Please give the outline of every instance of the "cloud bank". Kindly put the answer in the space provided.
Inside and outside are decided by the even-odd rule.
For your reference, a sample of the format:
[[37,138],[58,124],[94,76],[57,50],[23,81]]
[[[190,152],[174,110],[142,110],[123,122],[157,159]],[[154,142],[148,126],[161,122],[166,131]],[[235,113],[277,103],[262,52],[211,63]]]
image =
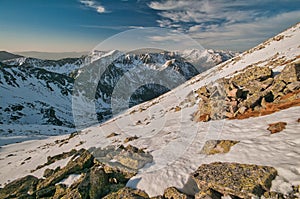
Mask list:
[[160,18],[157,22],[160,27],[169,28],[187,34],[198,41],[203,45],[212,48],[218,48],[225,49],[229,46],[236,50],[242,51],[254,46],[271,36],[275,35],[281,31],[298,22],[300,17],[299,2],[292,0],[264,0],[266,1],[256,0],[251,1],[245,0],[229,0],[225,1],[219,0],[208,0],[190,1],[192,0],[182,1],[169,0],[165,1],[152,1],[147,5],[152,9],[157,11]]

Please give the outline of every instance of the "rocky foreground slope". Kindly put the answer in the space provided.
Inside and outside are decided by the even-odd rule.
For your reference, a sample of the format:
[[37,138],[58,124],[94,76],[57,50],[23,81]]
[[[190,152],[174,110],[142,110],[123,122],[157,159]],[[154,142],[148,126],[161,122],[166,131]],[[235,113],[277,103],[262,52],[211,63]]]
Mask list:
[[67,136],[58,136],[38,141],[29,141],[1,147],[0,162],[0,182],[3,187],[0,191],[0,197],[26,198],[199,198],[299,198],[300,172],[300,151],[299,94],[300,30],[300,23],[288,30],[231,60],[217,66],[193,78],[177,88],[155,99],[131,108],[120,115],[100,125],[95,125]]

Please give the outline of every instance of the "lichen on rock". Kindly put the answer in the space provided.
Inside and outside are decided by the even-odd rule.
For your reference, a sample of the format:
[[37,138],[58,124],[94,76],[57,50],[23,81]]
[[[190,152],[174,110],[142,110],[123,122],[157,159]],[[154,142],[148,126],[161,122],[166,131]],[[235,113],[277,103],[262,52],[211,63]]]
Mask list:
[[192,175],[198,186],[200,190],[205,189],[212,189],[224,195],[233,195],[242,198],[247,198],[259,196],[270,189],[272,180],[274,179],[278,172],[273,167],[253,165],[245,164],[221,162],[213,162],[215,163],[201,165]]
[[208,155],[211,155],[219,153],[228,153],[230,151],[231,147],[238,143],[240,141],[226,140],[210,140],[206,141],[200,153]]

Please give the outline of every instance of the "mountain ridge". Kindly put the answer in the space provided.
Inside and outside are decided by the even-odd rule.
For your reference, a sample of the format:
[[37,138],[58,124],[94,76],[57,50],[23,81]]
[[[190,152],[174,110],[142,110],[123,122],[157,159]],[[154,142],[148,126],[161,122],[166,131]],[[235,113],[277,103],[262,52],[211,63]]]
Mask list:
[[[113,51],[107,52],[99,51],[95,51],[85,57],[79,58],[70,58],[62,59],[57,61],[23,57],[3,61],[0,70],[0,89],[2,94],[0,114],[1,122],[4,127],[1,131],[3,136],[21,135],[25,136],[45,135],[57,135],[61,132],[68,133],[75,131],[72,113],[72,105],[73,85],[77,75],[83,70],[87,70],[85,66],[90,65],[90,73],[93,74],[98,70],[93,64],[99,62],[112,56],[116,57],[108,68],[98,86],[96,98],[98,99],[96,103],[98,119],[102,121],[106,120],[111,117],[112,113],[110,105],[110,98],[115,85],[122,76],[128,71],[139,65],[146,68],[161,69],[176,72],[175,68],[186,80],[199,73],[193,66],[176,54],[172,53],[132,54],[124,54],[119,51]],[[157,86],[151,85],[147,87],[142,87],[134,93],[129,106],[133,106],[144,101],[160,95],[169,89]],[[29,130],[25,128],[24,132],[16,125],[33,125],[35,129]],[[43,125],[46,129],[46,125],[52,125],[51,130],[43,131]],[[175,86],[179,84],[174,78],[172,81]],[[144,91],[148,93],[147,96],[143,96]],[[146,77],[140,80],[141,82],[147,79]],[[18,134],[10,133],[11,132],[19,132]],[[42,125],[38,129],[36,125]]]
[[5,61],[6,60],[18,58],[23,57],[20,55],[15,54],[5,51],[0,51],[0,61]]

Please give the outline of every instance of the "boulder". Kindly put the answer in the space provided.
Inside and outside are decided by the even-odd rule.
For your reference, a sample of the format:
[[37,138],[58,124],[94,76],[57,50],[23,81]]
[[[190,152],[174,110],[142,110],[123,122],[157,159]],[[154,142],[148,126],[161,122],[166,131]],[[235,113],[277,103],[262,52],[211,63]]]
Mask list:
[[206,87],[207,86],[204,86],[200,87],[197,91],[196,89],[196,93],[200,96],[210,97],[208,96],[210,96],[209,92]]
[[247,87],[248,84],[249,86],[249,82],[253,82],[255,80],[259,81],[263,81],[273,76],[273,73],[271,69],[267,67],[262,67],[254,66],[236,75],[232,78],[231,77],[230,83],[232,83],[240,87]]
[[271,77],[261,82],[261,85],[263,89],[267,89],[270,85],[271,86],[274,80],[274,78],[271,78]]
[[140,190],[128,188],[129,187],[125,187],[116,192],[111,193],[104,197],[102,198],[105,199],[148,199],[149,197],[145,192]]
[[298,82],[293,82],[288,84],[287,86],[286,84],[287,90],[288,88],[290,92],[292,92],[300,89],[300,81],[296,81]]
[[256,93],[252,95],[250,95],[246,98],[248,99],[245,99],[242,103],[241,101],[241,106],[243,106],[247,108],[253,108],[258,105],[260,105],[261,100],[262,98],[261,94],[257,93]]
[[165,189],[163,196],[164,198],[169,199],[186,199],[191,198],[186,195],[187,194],[182,193],[179,191],[174,187],[168,187],[170,188]]
[[244,114],[246,112],[247,108],[248,107],[242,106],[238,109],[238,111],[240,114]]
[[109,166],[117,168],[125,173],[130,173],[130,175],[137,172],[137,170],[143,167],[144,165],[153,161],[153,156],[152,158],[151,154],[145,152],[131,145],[126,146],[125,148],[122,144],[120,147],[111,146],[103,149],[101,148],[94,149],[90,149],[91,152],[97,161],[104,163]]
[[257,80],[255,80],[248,82],[248,83],[244,88],[245,91],[247,91],[247,93],[252,95],[253,94],[258,93],[264,90],[263,85],[262,83]]
[[283,82],[285,81],[277,80],[279,81],[275,81],[269,89],[272,93],[274,97],[274,99],[278,97],[283,95],[282,91],[283,91],[286,86],[287,85]]
[[269,125],[269,126],[267,130],[269,130],[271,133],[272,134],[280,132],[286,128],[284,127],[288,124],[285,122],[278,122],[270,124]]
[[139,137],[135,135],[136,136],[132,136],[125,138],[124,143],[126,143],[130,142],[139,138]]
[[89,190],[88,190],[90,199],[91,198],[100,198],[108,194],[109,190],[109,175],[106,173],[105,172],[103,168],[99,168],[98,166],[94,166],[91,170],[89,174],[89,175],[86,176],[85,180],[89,181]]
[[231,147],[238,143],[239,143],[239,141],[227,140],[210,140],[206,141],[200,153],[203,154],[207,155],[211,155],[219,153],[228,153],[230,151]]
[[292,63],[288,65],[284,67],[284,68],[279,75],[274,78],[285,82],[286,84],[298,81],[300,81],[300,63]]
[[253,165],[245,164],[221,162],[213,162],[215,163],[201,165],[192,175],[193,178],[196,182],[200,190],[207,189],[212,189],[224,195],[231,195],[236,196],[242,198],[248,198],[260,196],[265,192],[270,189],[272,180],[276,177],[277,171],[273,167]]
[[42,198],[51,197],[55,194],[56,190],[56,187],[52,185],[52,186],[47,187],[36,191],[36,197],[38,198]]
[[0,198],[36,198],[35,196],[35,192],[38,181],[38,178],[37,178],[33,176],[29,175],[22,178],[16,180],[6,185],[4,188],[0,189]]
[[54,185],[62,180],[68,176],[69,174],[80,173],[86,168],[89,168],[93,163],[93,157],[88,151],[83,149],[83,150],[78,151],[72,158],[65,167],[59,170],[55,173],[39,183],[37,187],[38,189],[42,189],[50,185]]
[[55,191],[53,198],[54,199],[59,199],[63,197],[66,193],[67,186],[63,184],[56,184],[55,187],[56,188]]
[[241,89],[235,88],[227,92],[227,96],[230,97],[234,98],[238,98],[242,97],[243,93],[243,91]]

